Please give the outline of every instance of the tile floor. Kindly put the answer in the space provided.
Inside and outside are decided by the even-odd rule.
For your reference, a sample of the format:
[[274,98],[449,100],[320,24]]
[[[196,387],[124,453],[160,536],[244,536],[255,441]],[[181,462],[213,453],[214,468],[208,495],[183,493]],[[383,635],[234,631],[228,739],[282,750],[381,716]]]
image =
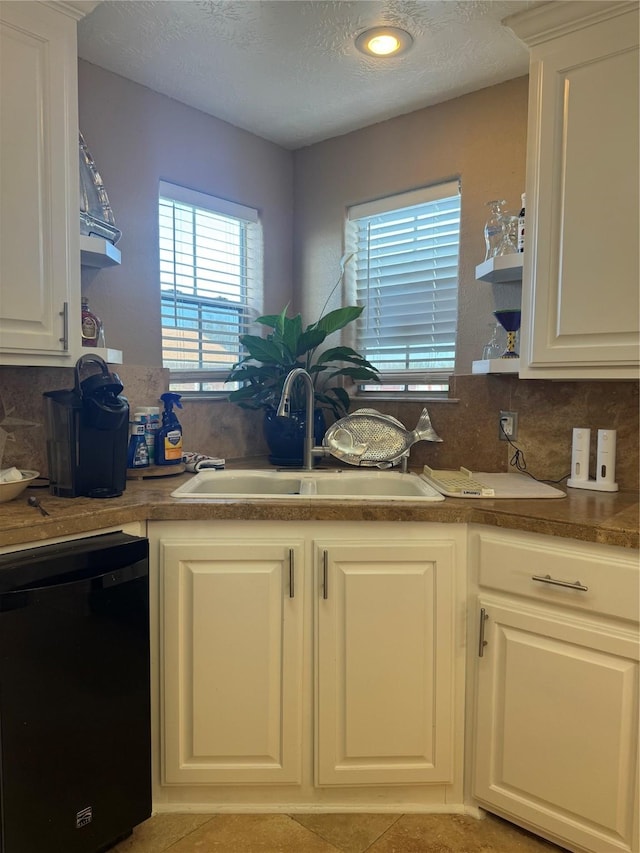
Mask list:
[[490,853],[563,853],[562,849],[490,814],[483,820],[456,815],[322,814],[255,814],[245,815],[159,814],[140,825],[131,836],[112,849],[111,853],[366,853]]

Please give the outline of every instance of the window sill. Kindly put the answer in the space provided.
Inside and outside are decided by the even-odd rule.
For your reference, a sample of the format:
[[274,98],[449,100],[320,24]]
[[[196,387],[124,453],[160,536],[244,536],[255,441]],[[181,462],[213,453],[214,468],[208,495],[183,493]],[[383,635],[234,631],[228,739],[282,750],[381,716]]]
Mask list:
[[361,395],[351,397],[352,404],[357,404],[361,407],[374,407],[374,401],[389,402],[397,402],[410,403],[414,402],[435,403],[458,403],[460,399],[446,396],[433,395],[431,396],[421,393],[412,394],[404,393],[378,393],[374,392],[370,395],[363,396]]

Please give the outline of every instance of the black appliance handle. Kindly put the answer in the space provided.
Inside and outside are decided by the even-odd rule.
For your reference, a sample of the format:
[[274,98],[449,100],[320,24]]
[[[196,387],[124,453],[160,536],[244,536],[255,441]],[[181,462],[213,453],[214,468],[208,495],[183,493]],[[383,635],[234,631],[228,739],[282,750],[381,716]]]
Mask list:
[[[123,385],[118,374],[110,372],[107,363],[98,355],[83,355],[75,364],[75,382],[74,391],[82,398],[93,398],[104,393],[116,396],[122,392]],[[90,363],[98,364],[101,372],[88,375],[84,380],[80,381],[81,368]]]
[[87,354],[80,357],[77,361],[74,370],[75,380],[74,389],[79,396],[82,397],[82,391],[80,379],[80,372],[81,368],[88,364],[94,363],[100,365],[102,376],[105,377],[109,376],[109,371],[108,366],[106,363],[99,355]]

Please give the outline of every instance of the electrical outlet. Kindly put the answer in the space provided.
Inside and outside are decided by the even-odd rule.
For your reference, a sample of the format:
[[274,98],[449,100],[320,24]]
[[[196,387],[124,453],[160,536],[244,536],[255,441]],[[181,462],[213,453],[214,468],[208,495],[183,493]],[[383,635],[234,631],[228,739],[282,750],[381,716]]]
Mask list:
[[513,441],[517,440],[518,428],[518,415],[516,412],[500,411],[500,417],[498,426],[499,438],[505,441],[509,439]]

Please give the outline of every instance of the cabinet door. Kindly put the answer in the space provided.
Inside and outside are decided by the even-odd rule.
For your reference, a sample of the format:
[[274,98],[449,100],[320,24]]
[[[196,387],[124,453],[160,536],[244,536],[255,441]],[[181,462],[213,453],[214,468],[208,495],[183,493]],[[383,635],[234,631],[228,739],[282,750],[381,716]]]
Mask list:
[[598,627],[596,623],[575,619],[565,620],[544,611],[481,598],[478,606],[486,611],[483,657],[478,661],[478,673],[475,741],[474,795],[480,802],[512,818],[593,852],[637,850],[638,756],[638,638],[630,633]]
[[453,635],[454,545],[449,542],[380,544],[316,542],[318,594],[317,609],[317,685],[316,778],[319,785],[390,783],[452,782],[452,700],[454,672]]
[[299,783],[301,768],[302,625],[303,550],[299,542],[281,543],[255,541],[250,544],[234,544],[213,540],[196,542],[164,540],[160,542],[162,635],[162,775],[164,783]]
[[3,107],[0,128],[0,219],[2,223],[0,242],[0,364],[69,364],[71,350],[79,349],[80,287],[76,20],[42,3],[4,2],[0,4],[0,99]]
[[[638,375],[639,347],[639,282],[638,63],[638,10],[619,15],[620,4],[610,4],[617,16],[533,47],[531,63],[527,171],[527,249],[524,264],[523,291],[523,319],[520,375],[524,377],[609,378],[632,378]],[[571,4],[548,4],[552,16],[556,7]]]

